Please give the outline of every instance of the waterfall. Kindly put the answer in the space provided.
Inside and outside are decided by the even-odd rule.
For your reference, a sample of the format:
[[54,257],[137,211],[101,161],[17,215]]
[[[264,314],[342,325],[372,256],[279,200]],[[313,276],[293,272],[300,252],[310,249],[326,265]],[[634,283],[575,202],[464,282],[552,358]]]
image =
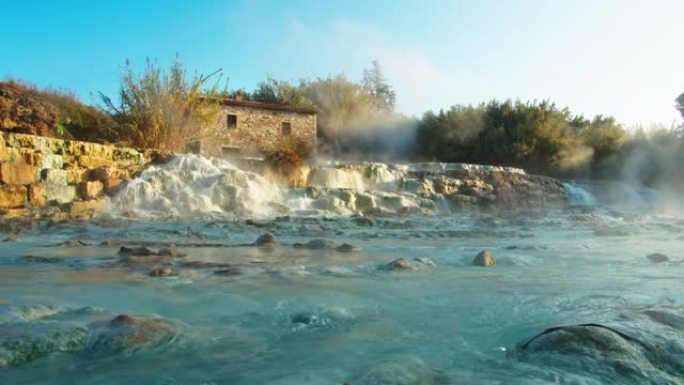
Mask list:
[[569,204],[573,206],[592,206],[596,205],[596,199],[590,192],[576,184],[572,183],[563,183],[563,187],[568,195],[569,197]]
[[[287,215],[302,215],[330,216],[373,213],[394,214],[449,215],[456,211],[477,209],[479,200],[490,202],[493,187],[489,185],[481,178],[491,172],[503,173],[517,176],[509,183],[518,183],[519,175],[525,175],[523,170],[488,166],[439,163],[390,164],[374,162],[343,163],[337,162],[319,162],[312,167],[307,187],[293,188],[282,186],[257,173],[242,169],[227,160],[192,154],[178,156],[168,163],[150,167],[137,178],[127,182],[110,203],[111,214],[146,218],[201,217],[269,217]],[[566,184],[565,189],[571,197],[571,205],[594,205],[594,197],[585,190],[573,184]],[[528,195],[523,194],[510,199],[527,199]]]
[[257,174],[239,169],[226,160],[206,158],[198,155],[189,154],[178,157],[165,165],[150,167],[137,178],[128,183],[112,202],[113,212],[126,213],[135,213],[140,215],[160,217],[173,216],[186,216],[198,214],[225,213],[256,215],[271,215],[283,199],[283,193],[279,187]]

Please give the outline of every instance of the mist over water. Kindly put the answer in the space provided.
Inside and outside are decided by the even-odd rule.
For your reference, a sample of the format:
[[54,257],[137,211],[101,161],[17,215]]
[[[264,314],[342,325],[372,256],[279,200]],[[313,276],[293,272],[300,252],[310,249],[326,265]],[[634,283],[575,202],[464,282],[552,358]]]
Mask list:
[[[569,206],[500,212],[459,210],[448,203],[420,193],[421,177],[435,178],[466,168],[491,167],[440,163],[378,163],[321,161],[313,167],[310,188],[286,189],[227,161],[188,155],[146,171],[110,202],[110,213],[87,224],[69,224],[17,235],[16,243],[0,242],[0,383],[15,384],[318,384],[328,385],[426,384],[684,384],[683,230],[684,217],[652,211],[644,206],[606,205],[600,197],[601,188],[581,183],[565,183]],[[474,257],[485,249],[496,257],[496,266],[473,266]],[[157,254],[141,257],[120,253],[120,247],[146,247]],[[597,323],[611,329],[586,326],[536,335],[553,326]],[[255,247],[254,242],[266,232],[274,235],[278,243]],[[121,313],[140,321],[117,327]],[[375,204],[377,215],[357,215]],[[171,269],[169,275],[149,275],[163,267]],[[498,169],[509,173],[523,173],[516,169]]]

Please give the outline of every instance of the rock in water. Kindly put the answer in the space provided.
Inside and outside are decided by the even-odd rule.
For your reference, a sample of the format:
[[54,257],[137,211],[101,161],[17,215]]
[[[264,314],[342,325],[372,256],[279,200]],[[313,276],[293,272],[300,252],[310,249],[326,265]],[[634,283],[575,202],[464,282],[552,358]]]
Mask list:
[[162,248],[158,251],[157,255],[160,256],[164,256],[178,258],[185,257],[188,255],[185,253],[177,252],[177,251],[167,248]]
[[92,347],[92,349],[116,352],[130,349],[151,348],[162,344],[171,340],[174,335],[168,325],[161,320],[157,319],[142,319],[134,318],[125,314],[121,314],[113,318],[105,325],[104,325]]
[[84,327],[51,322],[38,322],[34,324],[29,323],[10,325],[4,325],[0,334],[0,368],[4,366],[23,364],[55,352],[74,352],[86,349],[89,336],[89,331]]
[[48,256],[41,256],[25,255],[27,256],[22,256],[19,260],[23,262],[34,263],[60,263],[64,261],[64,257]]
[[57,352],[90,353],[115,353],[143,348],[155,348],[171,341],[178,335],[173,329],[174,324],[157,318],[137,318],[123,314],[113,317],[109,313],[97,308],[87,307],[83,308],[63,309],[41,308],[39,312],[30,316],[24,311],[21,322],[0,323],[0,367],[11,365],[20,365]]
[[237,276],[241,274],[241,269],[237,266],[228,265],[223,267],[219,269],[214,272],[215,275],[224,276]]
[[131,248],[123,246],[119,249],[118,255],[126,257],[129,256],[151,256],[158,255],[157,251],[147,247],[135,247]]
[[335,249],[343,245],[338,242],[326,239],[315,239],[303,244],[299,243],[295,243],[293,246],[296,248],[317,249]]
[[492,253],[488,251],[482,251],[477,255],[473,261],[473,264],[477,266],[495,266],[496,264],[496,259]]
[[427,257],[417,257],[413,259],[414,261],[423,265],[434,267],[438,266],[437,265],[433,260]]
[[78,240],[67,240],[59,244],[60,246],[71,247],[88,246],[88,244],[82,241]]
[[306,243],[295,243],[292,247],[298,248],[302,248],[312,250],[334,249],[341,252],[346,252],[357,251],[361,249],[360,247],[347,243],[340,243],[336,241],[325,239],[313,239]]
[[541,365],[559,368],[582,375],[587,374],[604,379],[604,383],[674,384],[673,378],[680,378],[684,373],[684,368],[675,356],[670,356],[664,346],[647,343],[640,334],[638,338],[612,327],[599,324],[580,324],[582,325],[564,326],[550,328],[522,343],[517,345],[515,356],[522,361],[535,362]]
[[276,238],[273,234],[269,233],[266,233],[257,238],[257,239],[254,243],[255,246],[270,246],[278,244],[278,242]]
[[659,253],[654,253],[647,256],[647,257],[651,262],[658,263],[668,262],[669,261],[669,257],[663,254]]
[[160,267],[156,268],[151,271],[150,271],[149,275],[153,277],[167,277],[172,275],[173,274],[173,270],[169,267],[167,266],[163,266],[165,267]]
[[348,252],[357,251],[361,249],[360,247],[347,243],[343,243],[343,244],[337,247],[336,248],[337,251],[342,252]]
[[417,357],[409,356],[402,356],[388,361],[382,362],[373,366],[367,370],[358,378],[348,383],[356,385],[432,385],[449,383],[446,378],[431,368],[423,361]]
[[403,271],[414,270],[416,269],[411,262],[404,258],[398,258],[382,266],[381,265],[381,270],[390,271]]

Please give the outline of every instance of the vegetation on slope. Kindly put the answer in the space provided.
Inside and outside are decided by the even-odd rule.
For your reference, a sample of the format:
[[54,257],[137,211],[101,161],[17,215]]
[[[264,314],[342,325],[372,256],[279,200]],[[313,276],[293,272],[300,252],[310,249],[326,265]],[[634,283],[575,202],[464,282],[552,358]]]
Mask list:
[[[160,69],[155,62],[148,60],[145,70],[139,74],[127,63],[121,77],[118,102],[100,92],[103,109],[116,124],[120,141],[140,147],[174,151],[182,150],[184,146],[191,142],[206,137],[215,123],[220,109],[218,101],[219,91],[220,70],[208,76],[200,75],[188,77],[182,63],[176,57],[167,73]],[[207,84],[214,76],[218,78],[212,85]]]
[[[101,106],[86,106],[69,93],[43,90],[15,81],[0,82],[0,129],[92,141],[118,142],[140,147],[154,147],[167,150],[182,150],[187,143],[208,136],[219,109],[218,100],[223,97],[234,97],[238,92],[247,100],[315,109],[318,113],[319,153],[348,154],[367,159],[389,156],[422,160],[480,163],[523,167],[533,172],[569,177],[623,179],[654,185],[670,179],[684,182],[684,135],[682,126],[649,130],[627,130],[613,118],[600,115],[590,118],[578,115],[549,101],[492,101],[475,105],[457,105],[445,110],[427,112],[419,119],[402,116],[394,111],[396,95],[377,62],[364,71],[361,82],[354,82],[344,75],[312,78],[291,82],[268,78],[259,84],[253,92],[219,90],[220,70],[208,76],[189,76],[177,58],[166,72],[150,61],[140,74],[127,64],[122,74],[118,99],[101,95]],[[269,160],[275,168],[285,173],[310,155],[310,151],[290,142],[280,151],[270,155]],[[684,119],[684,92],[675,99],[675,106]]]
[[70,139],[77,139],[89,141],[117,141],[118,137],[114,123],[107,114],[95,107],[89,106],[81,102],[72,94],[68,92],[47,89],[39,90],[34,86],[27,83],[14,80],[0,81],[0,128],[9,131]]

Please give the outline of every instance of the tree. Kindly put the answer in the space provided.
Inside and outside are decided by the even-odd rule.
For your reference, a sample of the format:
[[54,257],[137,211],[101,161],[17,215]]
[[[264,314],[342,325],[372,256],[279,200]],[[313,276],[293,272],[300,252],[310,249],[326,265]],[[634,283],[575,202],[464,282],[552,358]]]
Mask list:
[[286,105],[294,107],[313,108],[313,103],[308,99],[304,93],[303,81],[298,85],[293,85],[288,82],[275,79],[269,76],[266,80],[259,83],[255,91],[248,95],[246,95],[248,99],[264,103],[269,103]]
[[347,131],[352,130],[358,125],[367,123],[372,113],[372,96],[360,85],[350,81],[343,75],[338,75],[334,77],[321,78],[311,81],[302,81],[299,86],[306,98],[312,102],[318,114],[318,121],[319,131],[324,137],[334,140],[336,154],[341,152],[339,137]]
[[684,91],[683,93],[679,95],[675,101],[677,110],[679,111],[682,116],[683,122],[684,120]]
[[387,113],[391,113],[394,111],[396,98],[396,94],[392,87],[388,83],[383,74],[382,69],[378,61],[374,60],[372,63],[372,67],[364,70],[362,84],[364,88],[370,95],[372,99],[373,108],[376,112]]

